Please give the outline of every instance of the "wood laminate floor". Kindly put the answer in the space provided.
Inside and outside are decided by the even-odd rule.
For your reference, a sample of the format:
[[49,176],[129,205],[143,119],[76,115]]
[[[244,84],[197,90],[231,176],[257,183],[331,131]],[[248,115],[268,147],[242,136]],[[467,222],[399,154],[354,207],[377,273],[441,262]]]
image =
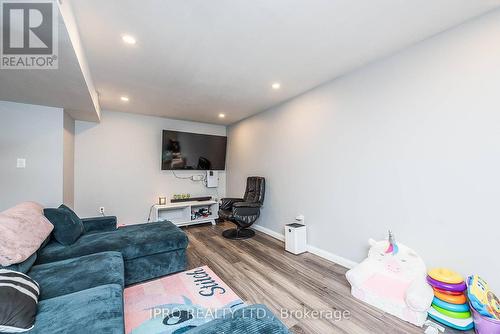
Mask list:
[[[222,231],[233,226],[229,223],[220,223],[216,226],[206,225],[189,226],[184,228],[189,238],[188,254],[189,270],[206,264],[248,304],[259,303],[265,304],[278,316],[294,312],[294,316],[282,318],[283,322],[295,333],[316,333],[320,334],[337,333],[355,334],[360,333],[423,333],[423,329],[409,324],[355,299],[350,295],[350,287],[345,278],[346,268],[309,253],[305,253],[297,256],[284,251],[284,243],[258,231],[255,237],[251,239],[235,241],[226,239],[221,236]],[[301,313],[314,310],[321,311],[323,315],[322,319],[317,319],[301,317]],[[447,329],[445,333],[464,333]]]

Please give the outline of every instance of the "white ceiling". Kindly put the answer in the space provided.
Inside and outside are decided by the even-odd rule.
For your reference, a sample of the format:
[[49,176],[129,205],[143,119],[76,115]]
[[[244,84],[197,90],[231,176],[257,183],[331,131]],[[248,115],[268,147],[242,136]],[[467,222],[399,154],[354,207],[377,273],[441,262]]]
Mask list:
[[[358,67],[399,50],[500,6],[500,0],[363,0],[82,0],[62,0],[61,4],[72,6],[92,81],[99,93],[99,102],[102,109],[146,114],[213,123],[229,124],[266,109]],[[63,45],[60,70],[0,72],[0,99],[59,106],[69,109],[79,110],[89,103],[88,92],[84,93],[85,103],[81,98],[78,85],[82,82],[76,67],[63,65],[65,61],[73,62],[75,55],[69,54],[65,60],[67,50],[71,45],[68,40]],[[125,33],[135,36],[138,43],[134,46],[125,45],[120,38]],[[281,90],[272,90],[270,86],[277,81],[281,83]],[[130,97],[128,104],[119,100],[123,94]],[[218,113],[226,113],[226,119],[218,119]]]
[[[71,0],[94,82],[99,93],[102,109],[107,109],[215,123],[229,124],[268,108],[364,64],[428,37],[492,9],[500,4],[500,0],[422,0],[414,1],[392,0],[195,0]],[[124,32],[136,36],[137,44],[132,47],[125,45],[120,37]],[[270,87],[275,80],[281,82],[282,88],[274,92]],[[129,95],[130,103],[124,103],[118,99],[122,95]],[[218,113],[224,113],[228,116],[223,121],[217,118]]]

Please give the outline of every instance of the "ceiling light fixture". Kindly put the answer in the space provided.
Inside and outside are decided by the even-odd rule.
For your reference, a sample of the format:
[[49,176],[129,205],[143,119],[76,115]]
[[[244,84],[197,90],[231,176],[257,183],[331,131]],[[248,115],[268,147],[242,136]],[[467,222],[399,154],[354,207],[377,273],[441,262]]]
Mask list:
[[276,90],[279,89],[280,89],[281,85],[279,82],[274,82],[276,83],[273,83],[271,87]]
[[122,40],[127,44],[133,45],[136,44],[136,40],[133,36],[129,35],[122,35]]
[[225,118],[225,114],[221,113],[219,113],[218,117],[221,118]]
[[121,101],[125,102],[129,102],[129,97],[125,96],[121,96],[120,99]]

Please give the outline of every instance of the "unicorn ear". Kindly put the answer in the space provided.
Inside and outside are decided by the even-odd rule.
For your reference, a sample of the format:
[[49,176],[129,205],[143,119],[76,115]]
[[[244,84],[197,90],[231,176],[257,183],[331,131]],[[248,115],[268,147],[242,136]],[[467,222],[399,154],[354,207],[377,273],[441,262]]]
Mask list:
[[377,243],[374,239],[370,238],[368,241],[369,245],[371,246],[375,246],[376,242]]

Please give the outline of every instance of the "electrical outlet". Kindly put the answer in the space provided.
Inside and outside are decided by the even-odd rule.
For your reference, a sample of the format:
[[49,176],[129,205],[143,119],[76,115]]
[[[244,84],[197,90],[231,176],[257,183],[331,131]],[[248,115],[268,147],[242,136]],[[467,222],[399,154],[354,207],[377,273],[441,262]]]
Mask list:
[[17,158],[16,167],[17,168],[26,168],[26,159],[24,158]]
[[99,211],[103,216],[105,213],[105,208],[104,207],[100,207],[99,210]]

